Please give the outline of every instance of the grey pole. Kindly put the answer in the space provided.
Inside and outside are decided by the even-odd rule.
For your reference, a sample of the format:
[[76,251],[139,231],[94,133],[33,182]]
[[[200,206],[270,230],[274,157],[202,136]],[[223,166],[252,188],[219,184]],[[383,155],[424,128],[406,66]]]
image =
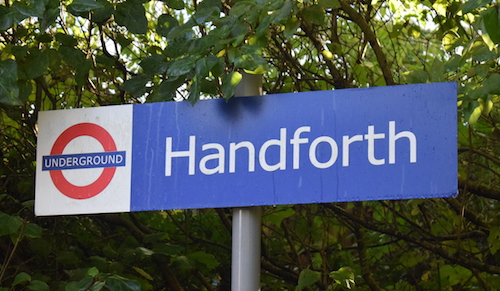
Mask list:
[[[231,287],[231,291],[256,291],[260,290],[261,245],[261,207],[255,206],[256,207],[233,208],[232,241],[232,264]],[[262,95],[262,76],[249,74],[242,72],[242,79],[235,89],[235,96],[238,97]]]

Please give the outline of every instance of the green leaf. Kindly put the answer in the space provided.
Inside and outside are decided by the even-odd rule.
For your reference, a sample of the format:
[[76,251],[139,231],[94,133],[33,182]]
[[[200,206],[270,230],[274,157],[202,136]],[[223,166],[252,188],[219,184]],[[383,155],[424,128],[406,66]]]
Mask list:
[[18,14],[17,12],[12,9],[9,8],[2,5],[0,7],[0,31],[4,31],[11,27],[15,24],[17,24],[17,19],[16,14]]
[[224,98],[228,100],[234,96],[234,94],[235,86],[241,81],[242,77],[241,73],[237,72],[232,72],[224,76],[221,90]]
[[496,73],[495,73],[487,77],[489,78],[485,80],[484,85],[484,86],[489,94],[500,94],[500,74]]
[[309,269],[305,269],[303,270],[302,270],[299,276],[298,283],[295,290],[300,291],[309,286],[317,282],[321,279],[321,273],[317,271],[314,271]]
[[97,23],[103,23],[107,21],[110,18],[114,11],[114,6],[106,0],[97,0],[97,2],[103,7],[96,9],[93,10],[91,16],[91,20]]
[[255,9],[256,3],[257,5],[256,1],[252,0],[247,1],[243,0],[244,1],[240,0],[241,1],[236,1],[234,5],[230,8],[229,15],[232,17],[237,18],[243,15],[247,16],[249,10]]
[[91,277],[94,277],[98,275],[99,274],[99,270],[95,267],[90,268],[87,272],[87,275]]
[[24,231],[24,235],[30,238],[41,238],[42,236],[43,228],[34,223],[29,223],[25,225]]
[[44,74],[48,68],[49,64],[49,58],[47,54],[42,51],[38,50],[30,50],[30,53],[26,57],[25,62],[23,66],[23,71],[25,71],[27,79],[34,79]]
[[198,267],[200,263],[201,264],[202,264],[205,270],[205,267],[207,271],[210,271],[217,267],[220,264],[213,254],[210,254],[205,252],[197,251],[199,252],[194,252],[187,255],[186,257],[190,260],[194,262]]
[[472,274],[472,272],[468,269],[458,265],[456,266],[447,265],[443,265],[440,269],[440,271],[441,279],[445,278],[448,279],[449,284],[452,286],[456,285],[469,279]]
[[43,15],[43,17],[39,18],[40,26],[40,31],[44,32],[48,27],[54,24],[57,18],[60,15],[61,9],[59,0],[46,0],[46,9]]
[[238,21],[233,24],[233,25],[231,29],[231,34],[235,39],[233,42],[233,46],[237,46],[238,45],[245,39],[248,32],[249,32],[249,28],[247,24],[242,21]]
[[5,235],[9,235],[14,233],[18,231],[22,224],[22,221],[20,217],[16,216],[12,216],[5,213],[0,213],[0,236]]
[[174,27],[178,27],[179,25],[178,20],[173,17],[169,15],[165,14],[163,14],[158,18],[156,30],[159,35],[166,37],[168,37],[168,36],[170,32]]
[[148,96],[148,101],[156,102],[161,101],[170,101],[174,99],[176,95],[176,89],[184,83],[185,79],[181,77],[177,78],[173,78],[171,81],[170,79],[164,81],[154,90],[150,96]]
[[[265,217],[265,219],[269,221],[275,225],[276,226],[280,227],[283,220],[286,218],[293,216],[296,212],[293,208],[286,206],[287,207],[282,210],[276,211]],[[278,206],[277,209],[284,207],[285,206]]]
[[322,8],[327,9],[337,9],[341,7],[339,0],[319,0],[318,3]]
[[457,70],[458,70],[459,67],[463,65],[464,61],[464,60],[460,55],[456,54],[454,54],[446,63],[444,67],[446,72],[453,72]]
[[181,0],[161,0],[164,1],[167,5],[169,7],[178,10],[180,10],[185,8],[184,2]]
[[22,15],[26,17],[37,17],[41,18],[44,16],[45,8],[45,1],[43,0],[30,0],[32,1],[23,2],[17,1],[12,4],[11,8],[15,11]]
[[97,9],[104,8],[104,6],[98,2],[94,0],[75,0],[67,7],[71,10],[72,10],[76,12],[88,12],[92,10]]
[[201,78],[209,75],[209,73],[212,69],[219,61],[218,57],[217,57],[213,55],[209,55],[209,56],[198,59],[195,64],[196,67],[195,72],[196,70],[196,75]]
[[462,12],[465,14],[470,12],[476,9],[484,6],[489,3],[490,3],[490,0],[470,0],[463,4],[463,5],[461,8]]
[[493,42],[497,44],[500,43],[500,24],[499,19],[498,6],[497,5],[493,6],[492,6],[485,10],[481,11],[481,15],[483,19],[483,21],[484,27],[490,38]]
[[55,36],[56,40],[60,43],[65,46],[72,47],[76,46],[78,43],[77,41],[73,36],[61,33],[57,33]]
[[315,4],[307,7],[302,10],[301,13],[304,19],[307,21],[317,25],[322,25],[325,23],[326,19],[325,10],[321,7],[320,6]]
[[91,61],[87,59],[84,53],[80,50],[72,47],[63,46],[59,48],[59,53],[61,57],[65,62],[76,70],[76,74],[75,79],[78,85],[84,85],[85,83],[86,77],[91,67]]
[[66,285],[64,290],[67,291],[81,291],[88,290],[90,291],[99,290],[101,289],[96,289],[92,287],[96,285],[94,284],[93,286],[93,278],[88,276],[85,276],[84,278],[79,281],[76,281],[70,282]]
[[193,105],[198,101],[200,96],[201,88],[200,82],[198,76],[195,76],[192,80],[189,90],[190,92],[189,91],[188,101]]
[[11,286],[13,287],[19,284],[25,283],[26,282],[30,282],[31,280],[31,276],[28,274],[24,272],[21,272],[16,275],[13,282]]
[[445,77],[445,71],[443,62],[442,62],[437,58],[435,58],[428,73],[430,82],[440,82],[444,81]]
[[193,16],[194,21],[198,24],[202,24],[206,21],[210,21],[215,20],[219,18],[219,14],[221,10],[222,5],[220,0],[205,0],[199,4],[196,12]]
[[499,56],[493,51],[489,51],[491,50],[483,43],[481,43],[482,45],[475,47],[472,52],[472,59],[479,62],[483,62],[495,59]]
[[[13,59],[8,59],[0,62],[0,103],[8,105],[20,105],[22,104],[19,98],[19,89],[17,83],[17,64]],[[1,222],[0,227],[1,229]]]
[[148,57],[140,62],[140,65],[144,71],[145,74],[150,75],[158,75],[162,74],[166,71],[168,63],[165,56],[157,54],[152,54],[152,55]]
[[183,249],[183,247],[178,245],[173,245],[163,242],[154,245],[153,250],[156,254],[162,254],[170,256],[173,256],[179,254]]
[[493,255],[495,255],[500,248],[500,227],[496,226],[492,226],[490,230],[490,233],[487,240],[490,248],[490,253]]
[[111,290],[128,291],[139,291],[141,290],[141,286],[139,282],[122,277],[117,275],[114,275],[107,278],[105,286]]
[[126,27],[129,32],[136,34],[146,34],[148,27],[148,22],[145,13],[145,9],[141,2],[134,0],[130,0],[117,4],[115,14],[114,12],[115,19],[118,24]]
[[50,290],[48,285],[45,282],[37,280],[32,280],[34,281],[31,281],[30,285],[26,286],[29,287],[27,288],[33,291],[48,291]]
[[123,48],[127,47],[128,46],[132,43],[132,40],[128,38],[121,34],[118,34],[116,38],[117,43]]
[[428,79],[429,76],[427,72],[421,69],[417,70],[415,70],[406,75],[406,79],[409,84],[422,83],[426,83]]
[[296,33],[297,30],[300,26],[300,21],[297,17],[293,16],[295,17],[290,17],[287,21],[285,25],[285,29],[283,33],[284,33],[285,38],[289,38]]
[[476,65],[472,68],[474,68],[474,73],[483,78],[484,78],[488,75],[490,68],[488,65],[484,64],[478,64],[480,65]]
[[349,267],[342,267],[336,271],[331,272],[329,275],[335,282],[343,287],[348,289],[352,289],[354,287],[355,283],[355,275],[353,270]]
[[213,80],[201,79],[200,82],[200,91],[205,95],[209,96],[213,96],[217,95],[217,92],[218,84],[215,79]]
[[134,97],[139,97],[146,93],[147,88],[146,85],[147,83],[150,79],[150,77],[145,75],[137,75],[139,76],[135,76],[130,79],[125,81],[121,87],[124,90]]
[[179,76],[189,73],[195,66],[195,61],[194,57],[189,56],[191,57],[185,57],[175,61],[171,63],[168,69],[167,70],[168,75],[176,77]]
[[286,0],[288,1],[285,1],[282,7],[274,12],[273,11],[271,23],[272,22],[276,23],[280,23],[284,20],[288,20],[293,8],[293,4],[292,1]]

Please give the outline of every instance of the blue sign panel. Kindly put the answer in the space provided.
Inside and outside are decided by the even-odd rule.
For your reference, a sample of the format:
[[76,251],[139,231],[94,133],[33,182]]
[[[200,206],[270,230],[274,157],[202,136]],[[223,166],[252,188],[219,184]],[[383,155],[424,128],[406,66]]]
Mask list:
[[448,197],[457,192],[457,91],[455,82],[296,93],[250,97],[201,101],[192,107],[189,102],[174,102],[128,105],[40,112],[37,154],[37,171],[35,211],[37,215],[69,214],[268,205],[373,200]]
[[201,101],[193,107],[187,102],[173,102],[138,105],[133,108],[131,211],[223,207],[372,200],[447,197],[457,193],[457,134],[456,83],[435,83],[386,87],[296,93],[232,99],[228,102],[221,100]]

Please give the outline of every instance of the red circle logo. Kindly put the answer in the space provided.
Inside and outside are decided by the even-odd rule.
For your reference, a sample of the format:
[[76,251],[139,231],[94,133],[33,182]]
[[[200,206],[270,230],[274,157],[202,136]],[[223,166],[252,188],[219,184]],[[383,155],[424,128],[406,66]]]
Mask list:
[[[51,179],[58,190],[66,196],[75,199],[87,199],[95,196],[103,191],[108,186],[112,179],[116,170],[116,167],[104,168],[102,173],[96,181],[86,186],[79,186],[71,184],[64,176],[61,170],[55,170],[50,172]],[[95,138],[103,147],[105,152],[116,151],[116,145],[112,137],[105,129],[98,125],[91,123],[79,123],[68,128],[57,138],[51,150],[51,155],[62,155],[63,152],[68,143],[74,139],[81,136],[89,136]]]

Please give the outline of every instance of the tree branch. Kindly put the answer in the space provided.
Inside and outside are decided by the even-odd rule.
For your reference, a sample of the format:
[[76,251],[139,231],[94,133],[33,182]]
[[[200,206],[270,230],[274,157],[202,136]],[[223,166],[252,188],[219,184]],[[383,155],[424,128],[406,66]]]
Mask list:
[[375,54],[381,68],[384,78],[386,85],[395,85],[395,83],[391,69],[389,64],[384,53],[375,33],[371,28],[362,15],[357,12],[351,5],[344,0],[339,0],[342,10],[346,12],[351,19],[360,27],[371,46]]
[[449,261],[467,268],[472,268],[492,274],[500,274],[500,267],[486,264],[479,260],[475,260],[474,258],[468,258],[458,252],[451,254],[445,249],[441,245],[437,245],[415,237],[410,236],[393,229],[384,228],[379,225],[367,222],[347,212],[343,209],[335,205],[329,204],[324,204],[324,207],[328,208],[338,215],[342,216],[368,229],[396,237],[400,239],[424,248]]

